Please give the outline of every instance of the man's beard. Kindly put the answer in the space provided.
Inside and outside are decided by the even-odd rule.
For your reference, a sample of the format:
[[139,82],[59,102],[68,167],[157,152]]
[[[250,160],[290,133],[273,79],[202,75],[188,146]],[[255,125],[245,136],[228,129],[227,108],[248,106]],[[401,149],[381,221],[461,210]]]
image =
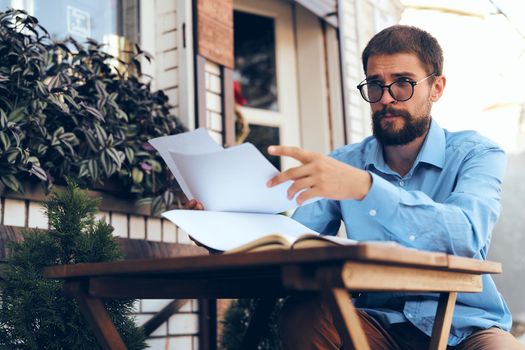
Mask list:
[[[386,107],[372,114],[372,120],[373,134],[380,143],[384,146],[396,146],[405,145],[411,142],[417,138],[424,135],[430,126],[431,117],[429,113],[425,113],[424,117],[415,118],[407,111],[395,109],[391,107]],[[386,114],[398,116],[404,120],[404,125],[398,130],[394,130],[388,124],[384,127],[381,125],[381,121]]]

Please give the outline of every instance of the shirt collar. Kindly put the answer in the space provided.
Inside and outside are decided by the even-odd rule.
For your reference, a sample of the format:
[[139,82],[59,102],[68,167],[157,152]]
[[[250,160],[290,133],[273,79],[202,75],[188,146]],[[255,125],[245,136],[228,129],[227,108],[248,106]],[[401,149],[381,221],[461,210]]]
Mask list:
[[446,140],[444,131],[437,123],[434,119],[432,119],[430,129],[425,141],[422,147],[416,160],[416,165],[418,162],[422,162],[430,164],[442,169],[444,167],[445,161]]
[[[445,134],[443,130],[434,119],[432,119],[429,131],[415,162],[413,169],[420,162],[431,164],[439,168],[443,168],[445,161],[445,153],[446,143]],[[374,138],[371,142],[369,152],[366,153],[365,160],[365,169],[369,169],[372,164],[377,169],[383,172],[387,173],[391,172],[385,162],[383,156],[382,145]]]

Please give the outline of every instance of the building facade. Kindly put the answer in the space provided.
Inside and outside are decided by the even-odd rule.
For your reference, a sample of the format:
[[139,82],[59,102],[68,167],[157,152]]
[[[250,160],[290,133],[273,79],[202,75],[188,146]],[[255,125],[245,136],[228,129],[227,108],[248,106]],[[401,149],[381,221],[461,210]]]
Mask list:
[[[399,0],[112,0],[63,0],[50,2],[43,0],[0,0],[0,8],[21,8],[36,16],[52,35],[58,38],[70,35],[81,41],[89,37],[108,44],[108,50],[117,56],[129,43],[136,42],[156,58],[150,63],[144,61],[143,70],[152,77],[152,89],[165,91],[173,107],[173,111],[189,129],[206,126],[217,143],[228,146],[243,141],[250,141],[263,151],[269,143],[297,146],[324,153],[350,142],[356,142],[370,134],[369,110],[355,87],[363,78],[360,55],[369,38],[384,27],[398,22],[403,8]],[[191,244],[187,234],[170,223],[115,199],[102,201],[100,217],[110,222],[115,229],[114,234],[121,237],[186,244]],[[192,299],[152,334],[148,341],[152,349],[215,349],[214,332],[210,332],[202,319],[203,304]],[[46,228],[47,221],[38,202],[44,194],[30,191],[24,195],[1,193],[2,225]],[[137,323],[143,324],[171,300],[140,300],[136,306]],[[270,159],[281,170],[294,164],[285,159]]]

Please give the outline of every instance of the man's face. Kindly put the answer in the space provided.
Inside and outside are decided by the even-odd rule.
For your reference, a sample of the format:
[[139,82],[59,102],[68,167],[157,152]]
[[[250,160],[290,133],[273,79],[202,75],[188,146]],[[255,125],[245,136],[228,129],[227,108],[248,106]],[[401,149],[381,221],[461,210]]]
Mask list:
[[[405,145],[417,138],[425,135],[429,127],[431,118],[430,114],[432,105],[441,95],[444,84],[443,77],[428,78],[415,86],[413,96],[408,100],[403,102],[397,101],[389,94],[388,89],[384,89],[382,97],[378,102],[371,103],[373,130],[374,135],[383,146],[397,145]],[[389,55],[378,55],[372,56],[368,59],[367,76],[367,82],[375,81],[387,85],[399,80],[408,80],[416,82],[423,79],[433,72],[427,72],[417,56],[407,53],[400,53]]]

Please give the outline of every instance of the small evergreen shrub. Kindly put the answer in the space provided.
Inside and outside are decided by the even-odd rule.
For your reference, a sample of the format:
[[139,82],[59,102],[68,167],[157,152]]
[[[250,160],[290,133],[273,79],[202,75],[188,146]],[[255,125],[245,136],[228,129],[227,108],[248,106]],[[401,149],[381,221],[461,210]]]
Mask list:
[[[90,198],[85,191],[78,188],[72,181],[68,181],[67,189],[62,192],[55,191],[50,200],[44,204],[49,220],[50,230],[35,230],[23,232],[24,241],[11,244],[11,253],[4,272],[4,280],[0,282],[0,350],[34,350],[39,349],[88,350],[99,349],[94,334],[81,314],[75,301],[62,295],[63,281],[43,279],[43,268],[50,265],[113,261],[121,258],[117,241],[112,234],[112,226],[102,221],[96,221],[94,216],[97,211],[97,199]],[[137,327],[129,315],[133,304],[133,300],[113,300],[105,302],[107,310],[129,349],[145,349],[145,337],[141,329]]]

